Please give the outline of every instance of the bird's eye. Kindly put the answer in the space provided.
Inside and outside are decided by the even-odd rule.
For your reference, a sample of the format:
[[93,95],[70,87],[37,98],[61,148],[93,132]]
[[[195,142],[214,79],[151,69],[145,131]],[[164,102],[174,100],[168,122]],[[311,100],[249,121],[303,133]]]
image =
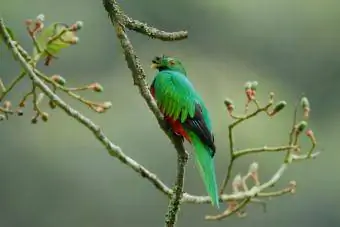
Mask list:
[[174,60],[170,60],[169,63],[171,65],[175,65],[175,61]]

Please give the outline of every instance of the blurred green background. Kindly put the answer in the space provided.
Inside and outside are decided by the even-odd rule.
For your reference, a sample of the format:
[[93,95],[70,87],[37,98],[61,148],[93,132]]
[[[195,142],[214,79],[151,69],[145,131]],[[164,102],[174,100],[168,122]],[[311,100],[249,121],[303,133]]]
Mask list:
[[[299,227],[340,226],[340,198],[339,157],[336,140],[340,132],[339,110],[340,36],[339,0],[318,1],[314,0],[253,0],[169,1],[157,0],[139,1],[119,1],[128,14],[135,18],[169,31],[189,29],[189,39],[181,42],[160,42],[129,31],[130,37],[151,81],[154,73],[149,67],[152,57],[162,53],[178,56],[186,66],[191,79],[204,98],[211,112],[218,149],[216,165],[219,181],[224,177],[228,160],[227,125],[231,122],[226,113],[222,100],[227,96],[235,100],[237,111],[242,111],[244,102],[243,85],[248,80],[259,80],[258,98],[264,102],[269,91],[274,91],[279,99],[284,99],[291,105],[273,119],[262,116],[243,125],[236,131],[236,148],[269,145],[285,144],[292,119],[293,105],[302,92],[309,96],[312,108],[310,125],[316,134],[320,149],[324,151],[318,159],[292,164],[276,188],[283,188],[291,179],[298,182],[297,194],[273,199],[268,202],[268,212],[264,214],[258,205],[249,205],[247,218],[241,219],[234,216],[221,222],[208,222],[203,219],[205,214],[213,214],[217,211],[209,205],[183,205],[178,226],[288,226]],[[163,226],[168,200],[147,181],[109,155],[88,130],[59,110],[50,111],[46,104],[44,108],[52,116],[47,124],[31,125],[30,120],[32,113],[28,107],[23,118],[14,117],[0,124],[0,227],[56,227]],[[51,74],[58,73],[65,77],[71,86],[97,81],[105,86],[105,93],[85,95],[95,100],[110,100],[114,105],[107,114],[96,114],[66,96],[62,96],[72,105],[100,125],[108,136],[128,154],[157,174],[170,185],[174,180],[176,161],[176,155],[168,140],[160,130],[133,83],[121,50],[101,1],[79,0],[68,1],[36,0],[1,0],[0,13],[25,48],[31,49],[32,45],[25,31],[24,20],[42,13],[46,15],[46,23],[59,21],[69,23],[83,19],[85,26],[79,33],[80,40],[79,44],[62,52],[59,59],[53,62],[51,67],[39,66],[42,71]],[[260,178],[264,181],[274,173],[282,161],[283,154],[256,154],[241,160],[237,164],[233,174],[245,171],[254,159],[260,163]],[[0,48],[0,76],[7,85],[19,72],[18,63],[14,61],[3,44]],[[197,194],[205,193],[194,163],[190,160],[187,168],[185,190]],[[15,104],[27,90],[30,85],[26,79],[9,97]],[[305,138],[303,148],[308,149],[309,144]]]

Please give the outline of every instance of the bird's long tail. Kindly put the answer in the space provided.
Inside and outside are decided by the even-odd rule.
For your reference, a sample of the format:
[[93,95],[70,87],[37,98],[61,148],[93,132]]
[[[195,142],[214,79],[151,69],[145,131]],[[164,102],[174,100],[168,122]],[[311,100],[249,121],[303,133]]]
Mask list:
[[208,193],[211,198],[213,206],[215,206],[219,209],[219,198],[216,179],[215,168],[213,157],[211,157],[211,153],[210,148],[209,148],[203,144],[199,138],[193,133],[188,133],[190,134],[191,142],[194,148],[195,157],[196,161],[198,167],[206,189]]

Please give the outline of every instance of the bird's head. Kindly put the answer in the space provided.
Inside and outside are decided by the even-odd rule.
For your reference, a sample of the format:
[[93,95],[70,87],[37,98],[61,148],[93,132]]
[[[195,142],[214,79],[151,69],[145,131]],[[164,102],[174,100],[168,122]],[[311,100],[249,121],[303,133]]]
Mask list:
[[156,56],[152,61],[151,68],[158,69],[159,71],[166,70],[171,70],[180,72],[186,75],[186,71],[185,71],[184,67],[179,59],[172,57],[163,55],[161,56]]

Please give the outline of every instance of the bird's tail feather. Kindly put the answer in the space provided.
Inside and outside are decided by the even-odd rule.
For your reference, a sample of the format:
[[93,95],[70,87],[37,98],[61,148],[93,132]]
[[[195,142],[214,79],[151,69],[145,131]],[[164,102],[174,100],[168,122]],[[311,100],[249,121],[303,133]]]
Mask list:
[[204,145],[196,135],[190,132],[190,136],[192,144],[194,148],[195,158],[199,171],[204,183],[206,189],[212,201],[212,204],[218,208],[219,208],[219,198],[216,179],[215,168],[213,157],[211,157],[211,153],[210,148]]

